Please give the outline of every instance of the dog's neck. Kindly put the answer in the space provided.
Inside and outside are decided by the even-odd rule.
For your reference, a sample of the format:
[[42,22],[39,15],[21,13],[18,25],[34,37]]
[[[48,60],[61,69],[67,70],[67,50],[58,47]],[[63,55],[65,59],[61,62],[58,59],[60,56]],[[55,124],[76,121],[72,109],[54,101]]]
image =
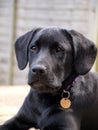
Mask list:
[[67,91],[71,92],[70,91],[73,86],[74,81],[76,81],[79,75],[76,73],[75,72],[71,73],[71,74],[66,80],[65,79],[62,85],[63,90]]

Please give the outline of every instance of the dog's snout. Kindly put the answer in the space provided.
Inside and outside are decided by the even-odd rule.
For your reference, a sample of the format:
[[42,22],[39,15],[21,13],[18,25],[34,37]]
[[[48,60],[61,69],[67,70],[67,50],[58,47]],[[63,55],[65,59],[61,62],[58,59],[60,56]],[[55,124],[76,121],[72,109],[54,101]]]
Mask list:
[[45,66],[40,65],[40,67],[38,64],[37,66],[33,66],[32,69],[33,75],[40,75],[38,76],[46,75],[47,71]]

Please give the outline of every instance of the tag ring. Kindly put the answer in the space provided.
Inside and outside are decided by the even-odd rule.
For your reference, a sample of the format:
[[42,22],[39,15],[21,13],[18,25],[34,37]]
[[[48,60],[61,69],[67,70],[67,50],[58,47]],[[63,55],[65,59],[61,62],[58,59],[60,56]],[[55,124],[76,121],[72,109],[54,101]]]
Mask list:
[[69,99],[70,97],[70,92],[65,90],[64,89],[61,95],[62,98],[66,98]]

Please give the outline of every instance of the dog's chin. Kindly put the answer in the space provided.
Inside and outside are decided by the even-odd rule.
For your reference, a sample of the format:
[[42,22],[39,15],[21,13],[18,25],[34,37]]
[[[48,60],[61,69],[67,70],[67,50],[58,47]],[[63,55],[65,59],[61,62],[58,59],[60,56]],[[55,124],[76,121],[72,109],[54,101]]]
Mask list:
[[57,93],[60,89],[62,87],[57,86],[49,85],[42,83],[31,83],[28,85],[32,86],[30,87],[39,92],[48,93]]

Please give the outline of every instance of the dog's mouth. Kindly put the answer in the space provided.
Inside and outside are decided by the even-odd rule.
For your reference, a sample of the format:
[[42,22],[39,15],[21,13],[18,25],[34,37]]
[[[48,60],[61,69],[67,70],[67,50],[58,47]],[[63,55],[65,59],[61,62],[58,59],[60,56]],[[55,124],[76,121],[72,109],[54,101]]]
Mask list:
[[49,84],[49,82],[45,83],[47,82],[41,82],[40,80],[36,80],[36,81],[31,82],[33,83],[28,83],[31,87],[38,91],[42,92],[46,92],[53,93],[59,91],[59,89],[62,87],[58,86],[54,86],[53,84]]

